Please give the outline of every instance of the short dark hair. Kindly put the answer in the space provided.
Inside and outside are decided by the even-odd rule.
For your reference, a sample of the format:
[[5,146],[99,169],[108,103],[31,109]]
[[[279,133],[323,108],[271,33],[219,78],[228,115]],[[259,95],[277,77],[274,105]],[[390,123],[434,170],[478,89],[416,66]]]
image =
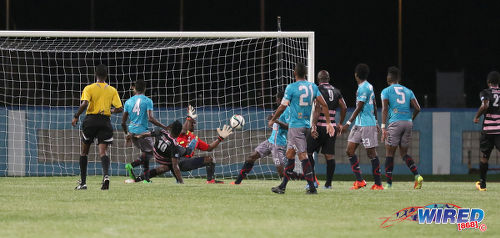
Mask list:
[[490,84],[495,85],[499,85],[500,81],[500,73],[496,71],[492,71],[488,74],[487,79],[487,83]]
[[327,82],[331,81],[330,80],[330,77],[329,72],[325,70],[322,70],[318,72],[318,82],[322,83]]
[[284,91],[283,90],[279,90],[276,95],[277,98],[283,98],[284,96]]
[[140,80],[142,79],[138,80],[135,83],[135,90],[138,92],[144,93],[146,88],[146,84],[145,84],[144,80]]
[[363,63],[359,63],[355,68],[355,72],[357,75],[357,77],[364,80],[368,78],[370,70],[368,65]]
[[170,135],[175,138],[177,138],[180,134],[182,130],[182,125],[180,121],[177,120],[170,124]]
[[306,66],[302,63],[298,63],[295,65],[295,69],[296,75],[300,78],[305,78],[307,71],[307,70]]
[[390,75],[393,82],[398,82],[400,79],[400,71],[397,67],[393,66],[392,66],[388,68],[388,75]]
[[103,64],[99,64],[101,65],[96,66],[95,70],[95,74],[98,78],[103,79],[107,78],[108,74],[107,66]]

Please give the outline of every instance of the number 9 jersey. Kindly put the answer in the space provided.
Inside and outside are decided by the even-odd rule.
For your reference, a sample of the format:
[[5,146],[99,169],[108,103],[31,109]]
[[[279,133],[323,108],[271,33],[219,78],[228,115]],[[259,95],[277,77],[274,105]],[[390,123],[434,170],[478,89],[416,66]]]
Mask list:
[[285,90],[285,93],[283,98],[281,104],[290,107],[290,113],[289,128],[311,128],[310,121],[312,107],[313,103],[316,98],[321,95],[318,89],[317,85],[311,82],[301,80],[288,85]]
[[392,85],[384,89],[381,94],[381,99],[382,101],[386,99],[389,101],[389,106],[388,110],[389,114],[389,118],[388,122],[389,124],[396,121],[412,121],[412,112],[410,108],[410,101],[415,98],[414,93],[409,89],[399,84],[392,84]]

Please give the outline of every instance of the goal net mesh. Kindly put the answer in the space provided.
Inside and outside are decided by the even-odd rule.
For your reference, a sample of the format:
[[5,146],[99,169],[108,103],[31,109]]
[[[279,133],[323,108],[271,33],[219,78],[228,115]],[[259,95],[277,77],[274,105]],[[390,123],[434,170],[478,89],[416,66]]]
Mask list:
[[[299,37],[279,38],[207,38],[169,37],[139,38],[120,37],[114,38],[53,37],[0,37],[0,123],[0,176],[54,176],[79,174],[80,128],[83,114],[77,127],[71,127],[71,120],[79,105],[81,93],[85,86],[94,82],[94,67],[99,64],[107,64],[109,72],[108,83],[117,89],[123,103],[133,95],[131,87],[136,80],[141,79],[147,83],[146,95],[153,100],[155,117],[165,124],[178,120],[184,121],[189,103],[196,108],[198,115],[195,133],[208,144],[217,138],[216,128],[229,123],[229,118],[234,114],[241,114],[247,122],[242,129],[238,130],[211,152],[196,151],[196,156],[211,155],[217,160],[216,173],[217,178],[236,177],[244,160],[254,151],[256,146],[270,136],[272,129],[267,127],[267,117],[276,108],[275,95],[293,80],[293,68],[296,62],[308,63],[308,38]],[[110,170],[112,175],[126,175],[124,165],[133,161],[140,155],[136,148],[125,146],[124,135],[121,128],[121,114],[111,116],[114,132],[114,142],[108,152],[112,163]],[[249,175],[259,178],[278,178],[272,159],[267,157],[259,160]],[[94,143],[89,154],[88,175],[101,175],[101,163]],[[206,176],[205,167],[183,174],[187,176]]]

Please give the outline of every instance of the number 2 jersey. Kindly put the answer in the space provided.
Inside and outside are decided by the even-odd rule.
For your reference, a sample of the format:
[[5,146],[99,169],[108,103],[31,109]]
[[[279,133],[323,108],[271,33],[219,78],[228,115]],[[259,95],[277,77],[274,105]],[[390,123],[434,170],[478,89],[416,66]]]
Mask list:
[[317,87],[314,83],[303,80],[300,80],[288,85],[285,90],[284,97],[281,104],[286,105],[290,108],[290,115],[289,128],[311,128],[310,119],[312,108],[313,102],[315,98],[321,95]]
[[191,153],[193,149],[189,147],[184,148],[183,146],[178,145],[176,139],[171,137],[168,131],[161,129],[157,129],[151,133],[154,139],[154,145],[153,149],[155,158],[157,162],[161,164],[168,165],[172,164],[172,158],[177,158],[185,156]]
[[388,115],[389,119],[388,122],[389,124],[396,121],[412,121],[412,112],[410,106],[410,101],[415,98],[414,93],[409,89],[399,84],[393,84],[382,91],[381,96],[382,101],[386,99],[388,100]]
[[125,102],[124,110],[128,113],[128,117],[130,122],[128,129],[131,133],[138,134],[142,134],[148,130],[148,111],[153,109],[153,103],[151,99],[142,94],[140,94],[132,97]]
[[500,88],[488,88],[481,91],[480,96],[481,101],[485,100],[489,100],[489,106],[485,113],[482,130],[487,134],[500,134],[500,108],[499,104],[500,94]]
[[[342,94],[341,94],[340,90],[339,90],[328,83],[321,83],[318,87],[318,88],[326,102],[328,106],[328,110],[330,115],[330,119],[332,122],[332,126],[336,126],[335,118],[336,114],[336,110],[339,106],[339,100],[343,98]],[[325,116],[321,111],[317,122],[317,126],[322,126],[326,127],[327,124]]]
[[376,126],[376,120],[374,114],[374,102],[375,98],[374,94],[373,87],[368,81],[364,81],[364,82],[358,85],[358,89],[356,93],[356,101],[364,102],[364,105],[362,109],[359,113],[355,120],[355,125],[360,126]]

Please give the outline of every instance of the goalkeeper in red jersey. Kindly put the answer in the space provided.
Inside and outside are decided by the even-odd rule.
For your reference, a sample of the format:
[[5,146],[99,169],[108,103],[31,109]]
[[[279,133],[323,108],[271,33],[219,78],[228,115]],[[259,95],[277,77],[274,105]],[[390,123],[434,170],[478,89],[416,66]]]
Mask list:
[[[186,147],[192,140],[197,139],[196,147],[195,148],[202,151],[211,151],[218,146],[220,142],[221,142],[231,134],[232,134],[232,129],[229,125],[224,125],[222,130],[218,128],[217,129],[219,136],[213,142],[209,144],[200,139],[193,133],[195,128],[197,115],[195,110],[190,104],[188,107],[188,115],[183,125],[182,130],[180,134],[177,138],[177,141],[180,146]],[[180,158],[179,165],[181,171],[189,171],[197,169],[206,166],[207,178],[207,184],[224,183],[221,181],[217,181],[214,176],[215,170],[215,160],[212,156],[194,157],[194,149],[190,154],[184,155],[186,156]]]

